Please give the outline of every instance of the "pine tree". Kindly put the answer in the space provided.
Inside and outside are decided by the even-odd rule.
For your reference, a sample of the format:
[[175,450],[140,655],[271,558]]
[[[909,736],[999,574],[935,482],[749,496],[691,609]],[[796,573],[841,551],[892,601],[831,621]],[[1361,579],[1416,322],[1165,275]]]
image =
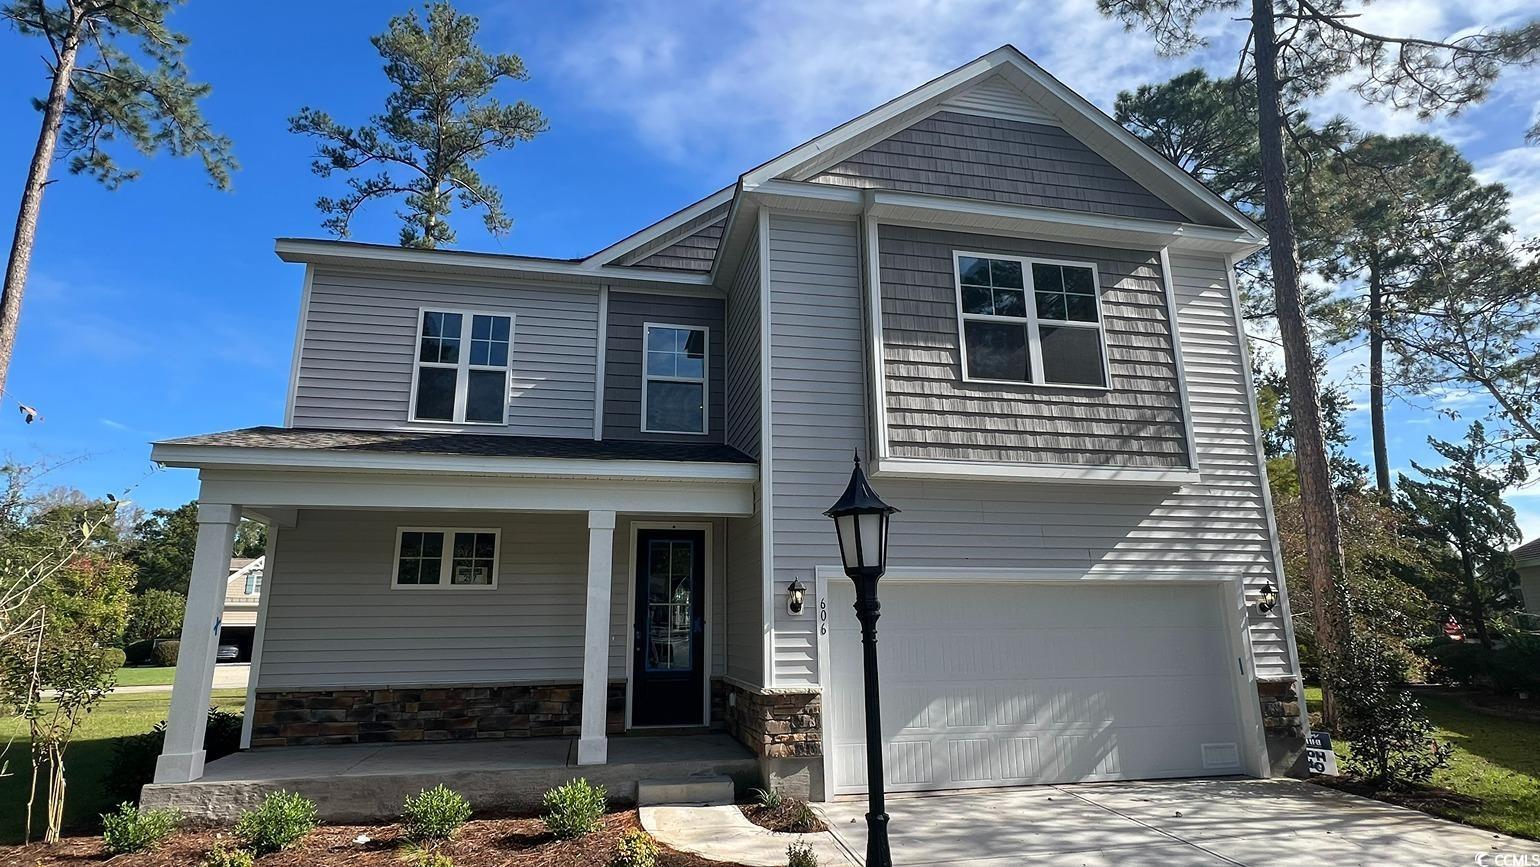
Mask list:
[[175,156],[199,156],[214,186],[228,190],[235,164],[229,140],[213,131],[201,114],[199,102],[210,93],[210,85],[190,81],[184,59],[188,38],[168,28],[166,17],[183,0],[13,0],[0,8],[0,13],[21,35],[43,38],[48,50],[42,59],[48,71],[49,87],[45,97],[33,100],[42,117],[19,208],[0,301],[0,394],[4,391],[41,210],[42,199],[56,155],[68,158],[68,171],[93,177],[111,189],[138,176],[138,170],[121,167],[110,150],[112,143],[124,138],[143,155],[163,150]]
[[456,240],[447,218],[457,203],[461,209],[480,208],[487,231],[495,236],[505,234],[512,226],[498,190],[481,179],[472,165],[495,151],[509,149],[547,130],[547,121],[537,109],[522,101],[507,106],[490,95],[501,82],[528,79],[522,59],[513,54],[489,54],[475,43],[479,20],[456,12],[447,1],[429,4],[422,21],[413,13],[391,19],[386,32],[370,39],[385,62],[384,72],[396,90],[387,98],[385,113],[356,128],[341,125],[325,112],[306,106],[290,120],[290,131],[320,140],[312,170],[323,179],[338,171],[347,174],[348,193],[338,198],[320,197],[315,204],[327,216],[322,225],[338,237],[349,237],[353,215],[370,200],[403,197],[401,246],[432,249]]
[[1434,561],[1432,586],[1425,588],[1429,596],[1461,612],[1460,621],[1473,630],[1484,647],[1491,651],[1493,642],[1488,625],[1495,608],[1513,601],[1508,545],[1519,540],[1514,510],[1501,499],[1505,490],[1528,479],[1522,457],[1489,441],[1482,423],[1473,422],[1462,445],[1429,438],[1429,443],[1447,463],[1433,469],[1412,461],[1413,468],[1425,478],[1422,482],[1402,476],[1397,483],[1407,509],[1415,516],[1420,534],[1444,555]]
[[[1345,78],[1366,99],[1429,115],[1453,112],[1484,97],[1505,66],[1533,63],[1540,52],[1540,21],[1510,29],[1482,30],[1445,41],[1380,34],[1359,28],[1340,0],[1115,0],[1097,0],[1102,13],[1148,30],[1164,54],[1184,53],[1206,43],[1197,26],[1210,13],[1230,13],[1249,4],[1249,34],[1239,53],[1255,89],[1260,166],[1276,315],[1291,400],[1313,614],[1322,652],[1329,666],[1351,668],[1350,626],[1340,522],[1320,415],[1320,390],[1301,292],[1298,239],[1288,196],[1289,165],[1285,139],[1291,131],[1287,108]],[[1323,714],[1329,723],[1336,715],[1330,688],[1325,692]]]

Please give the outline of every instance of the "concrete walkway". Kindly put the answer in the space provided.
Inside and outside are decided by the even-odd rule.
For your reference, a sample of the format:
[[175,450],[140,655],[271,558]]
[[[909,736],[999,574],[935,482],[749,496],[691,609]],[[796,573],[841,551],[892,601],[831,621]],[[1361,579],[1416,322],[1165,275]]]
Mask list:
[[[1478,854],[1540,857],[1540,844],[1470,828],[1420,813],[1293,780],[1218,779],[1137,783],[1087,784],[893,798],[888,802],[893,862],[900,867],[947,864],[956,867],[1008,867],[1012,865],[1290,865],[1471,865],[1479,863],[1521,863],[1477,859]],[[865,855],[865,801],[843,800],[816,806],[848,851]]]
[[661,806],[643,807],[639,810],[641,826],[660,842],[674,849],[712,860],[751,867],[784,867],[787,862],[787,847],[793,842],[803,842],[812,847],[821,867],[836,867],[858,863],[831,834],[824,832],[802,835],[769,831],[748,821],[737,806]]

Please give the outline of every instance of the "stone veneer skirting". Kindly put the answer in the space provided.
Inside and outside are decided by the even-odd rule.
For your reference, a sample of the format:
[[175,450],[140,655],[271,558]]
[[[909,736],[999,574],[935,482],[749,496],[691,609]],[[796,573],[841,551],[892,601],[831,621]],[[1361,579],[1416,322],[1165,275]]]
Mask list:
[[822,756],[821,729],[821,696],[815,693],[782,693],[766,694],[723,682],[729,699],[726,709],[727,730],[757,755],[768,758],[806,758]]
[[1265,734],[1269,738],[1303,738],[1299,715],[1299,699],[1293,681],[1258,681],[1257,688]]
[[[547,736],[576,736],[580,733],[582,684],[506,685],[324,690],[258,690],[255,699],[251,747],[329,744],[439,741]],[[624,730],[625,683],[611,682],[608,689],[606,729],[613,734]]]

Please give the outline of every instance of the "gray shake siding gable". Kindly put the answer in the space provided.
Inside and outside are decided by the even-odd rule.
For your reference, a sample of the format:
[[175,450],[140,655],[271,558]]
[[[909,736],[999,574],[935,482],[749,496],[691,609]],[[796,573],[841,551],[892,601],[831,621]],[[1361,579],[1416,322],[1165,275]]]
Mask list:
[[[718,298],[655,294],[627,293],[615,291],[609,295],[605,366],[604,415],[603,436],[607,439],[657,440],[722,443],[724,426],[725,354],[724,303]],[[644,326],[648,323],[708,328],[707,361],[707,431],[703,434],[643,433],[642,428],[643,351]]]
[[[586,438],[592,436],[598,331],[598,288],[546,287],[522,281],[433,276],[406,271],[316,268],[312,274],[295,384],[292,426],[382,429],[430,429]],[[504,312],[514,315],[508,424],[464,426],[410,421],[419,311],[423,308]]]
[[812,177],[813,182],[901,191],[1129,217],[1183,221],[1186,217],[1152,194],[1064,130],[1054,126],[942,110]]
[[[1173,256],[1172,266],[1202,480],[1177,489],[1107,485],[974,482],[880,478],[874,482],[885,499],[905,510],[895,519],[890,562],[912,568],[1060,568],[1096,572],[1144,567],[1241,576],[1252,592],[1266,581],[1278,584],[1246,381],[1247,362],[1227,281],[1228,264],[1221,258]],[[838,566],[840,560],[827,519],[820,514],[836,497],[849,473],[851,445],[867,442],[858,236],[854,222],[822,222],[776,215],[771,220],[772,389],[777,410],[773,423],[774,584],[781,588],[797,577],[807,582],[818,566]],[[786,687],[817,682],[816,619],[792,616],[776,606],[773,685]],[[1278,618],[1254,618],[1250,627],[1255,666],[1260,676],[1277,676],[1292,671],[1287,640]]]
[[[1032,463],[1157,467],[1186,467],[1188,454],[1166,298],[1157,253],[895,226],[882,226],[879,232],[885,377],[890,453],[896,457]],[[996,253],[1095,263],[1098,272],[1111,381],[1111,390],[963,382],[961,368],[953,251]]]

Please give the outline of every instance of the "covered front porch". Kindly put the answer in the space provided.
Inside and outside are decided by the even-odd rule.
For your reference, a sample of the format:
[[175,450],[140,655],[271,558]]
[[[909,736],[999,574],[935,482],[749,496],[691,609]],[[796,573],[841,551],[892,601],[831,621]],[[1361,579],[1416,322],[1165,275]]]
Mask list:
[[609,739],[606,764],[580,765],[578,738],[545,737],[432,744],[363,744],[267,748],[238,753],[210,762],[199,781],[146,785],[141,799],[145,806],[172,807],[191,817],[213,821],[230,821],[275,790],[295,791],[315,801],[321,819],[335,822],[365,821],[398,814],[404,798],[442,783],[466,796],[479,810],[525,812],[540,807],[542,793],[579,775],[605,788],[613,806],[637,804],[638,790],[650,781],[708,784],[731,780],[739,792],[758,783],[758,758],[725,733],[665,736],[620,736]]
[[[724,735],[709,735],[725,663],[727,524],[751,517],[758,467],[734,450],[631,444],[568,445],[564,456],[501,453],[552,446],[518,437],[420,437],[404,452],[403,435],[268,429],[156,444],[157,461],[200,469],[199,533],[165,744],[145,800],[205,812],[216,802],[243,803],[272,788],[314,788],[338,818],[350,807],[399,809],[399,792],[457,780],[484,793],[476,803],[518,808],[580,767],[591,780],[612,780],[616,799],[634,798],[637,782],[671,767],[732,774],[755,763],[753,755]],[[243,515],[269,526],[266,571],[254,642],[241,752],[205,766],[203,742],[229,551]],[[674,610],[649,602],[659,575],[675,603]],[[648,572],[651,541],[674,553]],[[684,736],[645,737],[662,729]]]

